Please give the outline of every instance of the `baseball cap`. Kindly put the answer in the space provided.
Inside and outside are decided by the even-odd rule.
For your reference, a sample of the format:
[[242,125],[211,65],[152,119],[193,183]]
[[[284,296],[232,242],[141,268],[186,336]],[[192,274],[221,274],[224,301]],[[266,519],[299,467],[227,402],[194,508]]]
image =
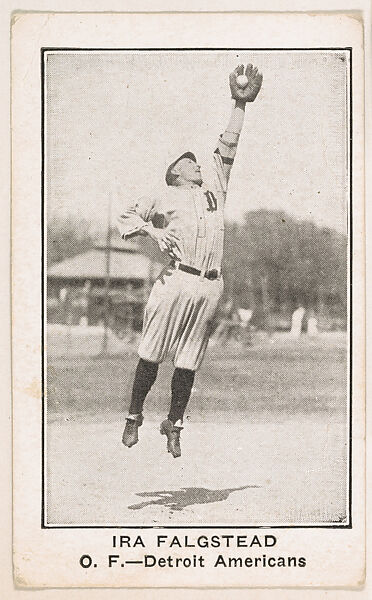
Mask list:
[[180,156],[173,162],[169,165],[167,169],[165,178],[167,185],[172,185],[174,175],[171,172],[174,167],[181,159],[185,158],[189,158],[195,162],[196,164],[197,160],[193,153],[188,151],[184,153]]

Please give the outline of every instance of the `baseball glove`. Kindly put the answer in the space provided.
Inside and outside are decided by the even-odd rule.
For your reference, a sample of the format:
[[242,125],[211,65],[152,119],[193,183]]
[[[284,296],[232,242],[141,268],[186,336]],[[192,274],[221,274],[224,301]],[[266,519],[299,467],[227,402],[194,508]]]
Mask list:
[[[241,102],[253,102],[255,99],[261,88],[263,77],[261,73],[259,73],[257,68],[254,68],[252,64],[248,64],[244,72],[244,65],[240,64],[234,70],[229,77],[230,88],[232,97],[234,99]],[[239,87],[236,80],[238,76],[245,74],[248,80],[247,85],[243,88]]]

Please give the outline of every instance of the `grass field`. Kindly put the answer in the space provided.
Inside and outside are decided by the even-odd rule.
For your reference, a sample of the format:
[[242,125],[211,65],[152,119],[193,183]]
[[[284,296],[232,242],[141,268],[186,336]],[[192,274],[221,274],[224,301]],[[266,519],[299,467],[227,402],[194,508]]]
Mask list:
[[[310,341],[305,338],[298,340],[278,340],[259,344],[250,348],[233,347],[209,349],[205,360],[196,378],[194,390],[187,412],[193,419],[206,413],[224,413],[223,418],[240,419],[243,412],[248,419],[277,419],[279,415],[320,414],[328,413],[334,419],[344,421],[346,408],[346,346],[344,337]],[[77,413],[81,416],[107,415],[125,412],[128,408],[135,367],[138,360],[137,355],[133,352],[102,358],[75,356],[68,358],[48,358],[47,404],[50,417]],[[170,380],[173,368],[170,360],[160,367],[158,378],[146,401],[146,412],[158,415],[166,413],[168,408]]]
[[330,336],[311,341],[306,338],[267,340],[248,348],[231,347],[210,349],[197,378],[182,434],[182,458],[175,460],[166,452],[164,437],[159,435],[159,422],[167,414],[172,363],[168,362],[161,367],[158,379],[147,400],[144,425],[140,430],[140,442],[130,450],[120,443],[137,357],[134,352],[103,358],[81,357],[50,357],[48,363],[47,408],[47,522],[57,524],[241,524],[278,524],[345,523],[347,514],[347,447],[348,435],[347,412],[346,345],[344,336]]

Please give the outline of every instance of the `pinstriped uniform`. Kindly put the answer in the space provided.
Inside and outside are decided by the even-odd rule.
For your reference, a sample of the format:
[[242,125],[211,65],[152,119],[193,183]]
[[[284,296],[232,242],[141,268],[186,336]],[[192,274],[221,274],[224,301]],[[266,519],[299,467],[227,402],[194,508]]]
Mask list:
[[[119,219],[119,229],[122,237],[126,238],[139,233],[146,223],[152,222],[155,227],[167,228],[179,238],[179,262],[202,271],[200,276],[184,272],[173,267],[166,268],[155,282],[146,306],[142,336],[138,351],[141,358],[156,363],[162,362],[169,353],[174,353],[174,367],[196,370],[200,367],[207,347],[210,330],[210,324],[223,291],[223,284],[221,273],[224,237],[224,208],[227,190],[227,180],[223,166],[224,161],[218,148],[213,154],[215,170],[215,183],[213,187],[202,186],[184,187],[171,186],[166,189],[163,196],[157,199],[142,198],[126,208]],[[203,271],[218,270],[218,278],[211,280],[203,277]]]

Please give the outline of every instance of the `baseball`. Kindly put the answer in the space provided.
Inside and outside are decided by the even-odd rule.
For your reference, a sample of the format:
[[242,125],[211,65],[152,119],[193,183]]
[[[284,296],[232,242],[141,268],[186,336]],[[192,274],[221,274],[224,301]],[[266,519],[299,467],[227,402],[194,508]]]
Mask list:
[[246,75],[238,75],[236,79],[237,86],[240,88],[244,88],[246,87],[248,83],[248,79]]

